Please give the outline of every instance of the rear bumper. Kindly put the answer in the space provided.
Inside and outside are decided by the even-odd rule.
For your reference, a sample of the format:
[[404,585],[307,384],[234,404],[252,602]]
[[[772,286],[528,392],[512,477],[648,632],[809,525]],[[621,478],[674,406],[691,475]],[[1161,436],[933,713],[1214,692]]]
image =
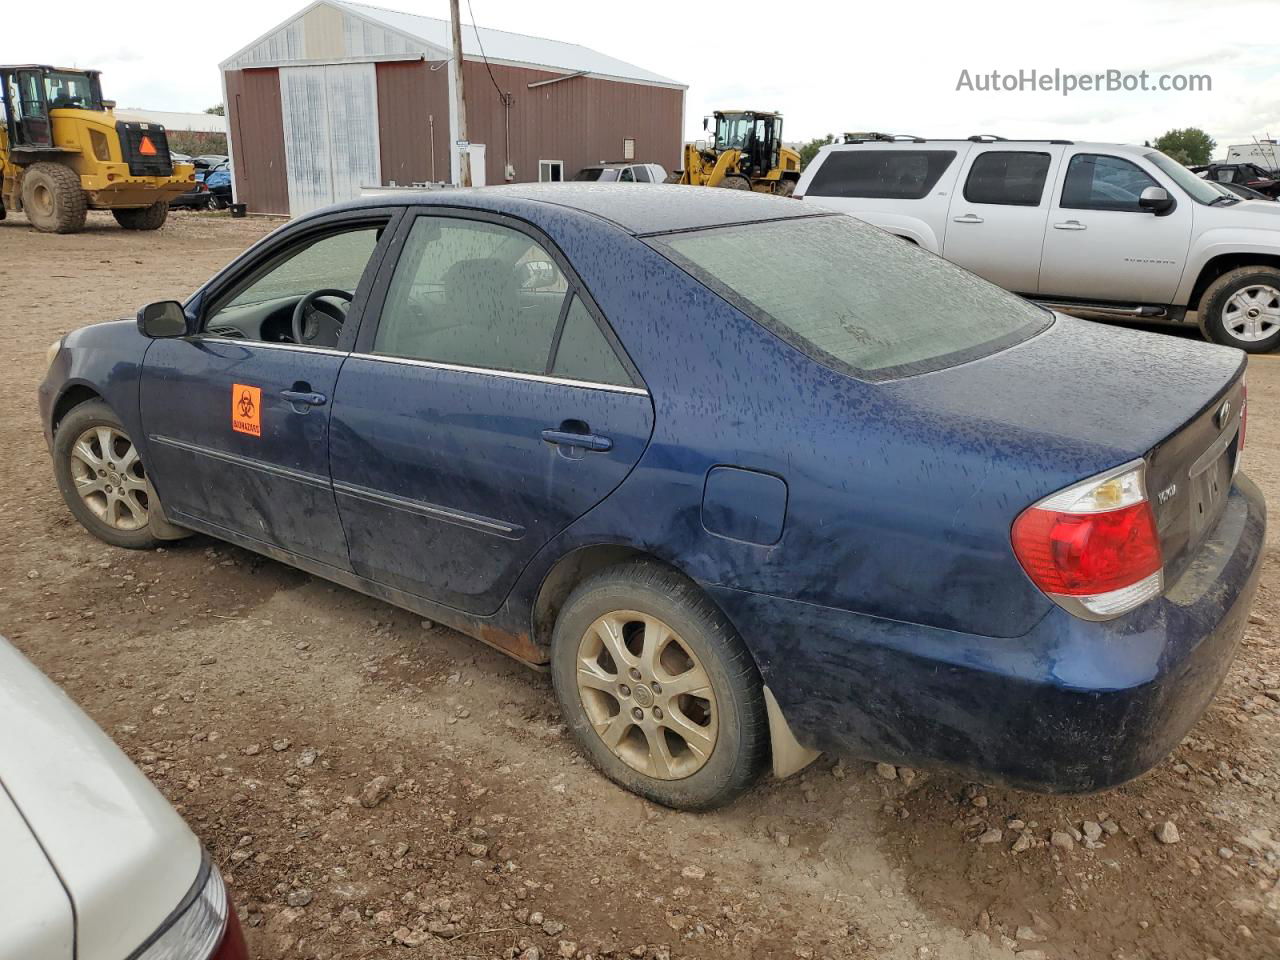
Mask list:
[[1220,522],[1179,579],[1162,596],[1115,620],[1097,623],[1080,620],[1056,607],[1024,637],[1005,639],[957,633],[712,586],[706,587],[744,635],[799,742],[817,749],[913,766],[949,768],[969,778],[1047,792],[1084,793],[1113,787],[1146,772],[1170,752],[1205,710],[1229,670],[1257,588],[1265,539],[1265,505],[1258,487],[1239,474]]

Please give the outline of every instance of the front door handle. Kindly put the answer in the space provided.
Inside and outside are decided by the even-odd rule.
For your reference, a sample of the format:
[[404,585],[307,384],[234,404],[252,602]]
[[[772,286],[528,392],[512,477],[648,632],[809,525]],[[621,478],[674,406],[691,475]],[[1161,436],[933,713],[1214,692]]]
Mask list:
[[575,448],[595,452],[604,452],[612,449],[613,443],[611,439],[607,437],[586,433],[579,433],[556,429],[545,429],[540,433],[543,440],[554,445],[570,448]]
[[284,400],[296,406],[321,406],[327,403],[327,397],[322,393],[297,390],[283,390],[280,395]]
[[1069,220],[1067,221],[1053,224],[1054,229],[1063,230],[1086,230],[1088,226],[1076,220]]
[[975,224],[984,222],[984,219],[974,214],[969,214],[953,218],[954,222],[961,223]]

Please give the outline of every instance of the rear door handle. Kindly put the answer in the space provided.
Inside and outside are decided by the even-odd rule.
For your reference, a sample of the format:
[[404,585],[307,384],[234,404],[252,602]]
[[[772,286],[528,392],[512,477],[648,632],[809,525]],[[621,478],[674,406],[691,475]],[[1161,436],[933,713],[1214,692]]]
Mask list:
[[327,403],[327,397],[322,393],[294,390],[283,390],[280,395],[286,401],[296,406],[321,406]]
[[568,431],[553,429],[545,429],[540,433],[543,440],[554,445],[565,447],[574,447],[595,452],[604,452],[612,449],[613,441],[607,437],[591,434],[582,434]]
[[968,214],[966,215],[953,218],[954,221],[958,223],[968,223],[970,224],[983,223],[984,219],[974,214]]
[[1086,230],[1088,226],[1076,220],[1069,220],[1067,221],[1053,224],[1054,229],[1063,230]]

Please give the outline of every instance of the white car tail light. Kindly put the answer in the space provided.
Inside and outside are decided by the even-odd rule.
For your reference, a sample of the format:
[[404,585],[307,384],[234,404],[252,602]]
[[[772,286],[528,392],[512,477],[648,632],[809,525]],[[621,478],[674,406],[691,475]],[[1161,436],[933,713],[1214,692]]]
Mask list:
[[247,956],[239,926],[220,873],[205,855],[196,882],[176,910],[145,944],[132,954],[128,960],[245,960]]
[[1112,619],[1132,609],[1163,591],[1163,562],[1154,514],[1146,493],[1144,461],[1136,461],[1067,488],[1040,501],[1021,513],[1012,527],[1013,551],[1030,579],[1055,602],[1077,616],[1092,620]]

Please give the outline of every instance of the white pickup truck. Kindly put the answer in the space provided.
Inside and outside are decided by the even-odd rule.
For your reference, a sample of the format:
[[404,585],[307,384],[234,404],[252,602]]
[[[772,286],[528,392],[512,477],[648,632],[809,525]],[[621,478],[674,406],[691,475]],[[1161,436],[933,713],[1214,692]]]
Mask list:
[[1185,323],[1193,311],[1206,338],[1251,352],[1265,352],[1280,346],[1280,203],[1240,199],[1151,148],[1058,140],[1015,141],[983,136],[954,141],[878,137],[825,146],[804,171],[795,191],[796,198],[856,216],[941,255],[1006,288],[1058,310],[1092,318]]

